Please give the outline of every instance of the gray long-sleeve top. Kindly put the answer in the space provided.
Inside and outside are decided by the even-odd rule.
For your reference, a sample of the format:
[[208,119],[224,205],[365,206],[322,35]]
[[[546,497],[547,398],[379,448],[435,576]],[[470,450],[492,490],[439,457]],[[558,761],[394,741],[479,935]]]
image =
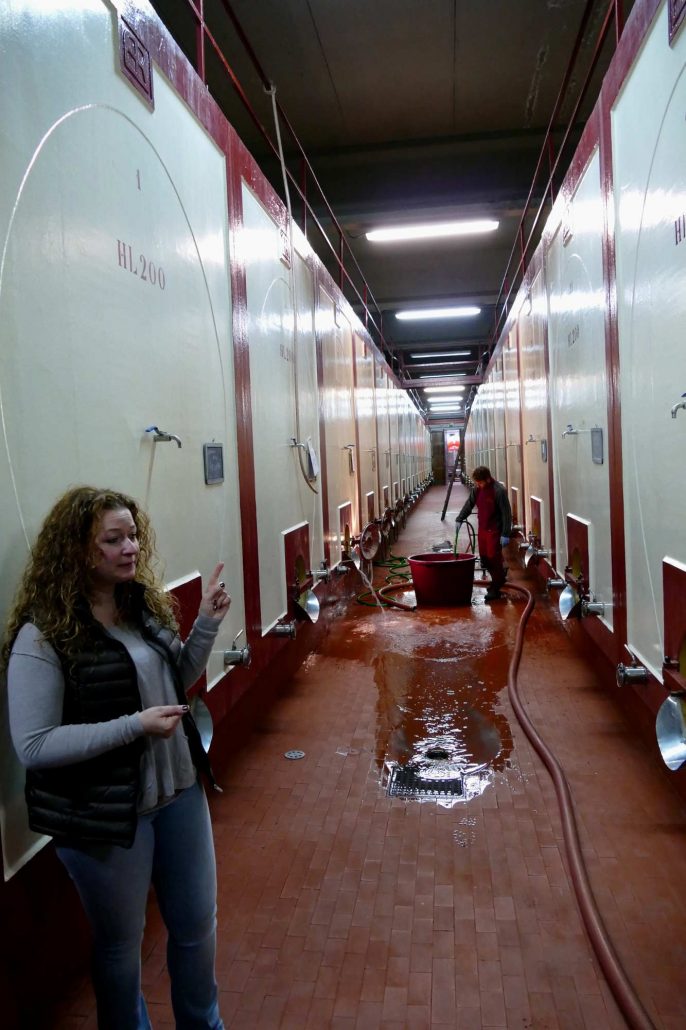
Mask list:
[[[64,681],[61,664],[55,651],[33,624],[27,623],[20,630],[12,650],[8,668],[8,688],[11,737],[19,759],[26,768],[39,769],[75,764],[130,742],[144,734],[139,712],[103,722],[88,724],[62,724]],[[141,788],[138,811],[147,811],[194,782],[196,775],[183,727],[180,722],[171,738],[147,735],[141,765]],[[162,655],[145,641],[139,631],[131,627],[111,627],[106,631],[126,647],[135,664],[143,709],[154,706],[178,704],[170,669]],[[205,669],[220,623],[200,614],[180,652],[179,670],[184,688],[189,689]]]

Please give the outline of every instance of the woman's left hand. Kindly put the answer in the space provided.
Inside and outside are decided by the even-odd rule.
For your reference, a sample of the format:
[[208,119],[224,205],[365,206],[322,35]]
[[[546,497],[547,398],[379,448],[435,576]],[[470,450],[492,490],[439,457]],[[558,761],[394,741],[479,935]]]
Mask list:
[[225,584],[220,578],[225,563],[219,562],[208,581],[200,602],[199,613],[215,620],[220,623],[228,611],[232,600],[225,589]]

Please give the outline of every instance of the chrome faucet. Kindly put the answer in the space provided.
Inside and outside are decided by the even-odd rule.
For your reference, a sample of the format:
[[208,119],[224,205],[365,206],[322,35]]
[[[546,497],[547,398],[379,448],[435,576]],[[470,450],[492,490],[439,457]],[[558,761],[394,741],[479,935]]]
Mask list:
[[172,441],[176,442],[178,448],[182,448],[182,441],[177,435],[161,430],[158,427],[153,425],[146,428],[145,433],[154,433],[153,440],[156,442],[168,442]]
[[[682,409],[686,409],[686,400],[682,400],[674,404],[671,408],[671,417],[676,420],[678,410],[684,408]],[[686,398],[686,394],[682,394],[682,398]]]
[[578,430],[574,428],[571,423],[567,425],[566,430],[562,432],[562,438],[568,435],[574,435],[578,434]]

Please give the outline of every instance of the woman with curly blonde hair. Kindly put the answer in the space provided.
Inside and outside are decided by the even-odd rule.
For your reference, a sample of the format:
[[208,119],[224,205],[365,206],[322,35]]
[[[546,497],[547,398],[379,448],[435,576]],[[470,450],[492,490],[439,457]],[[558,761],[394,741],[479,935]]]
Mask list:
[[[128,508],[137,528],[138,552],[136,567],[136,582],[146,585],[146,602],[160,622],[169,628],[176,628],[172,597],[156,583],[152,566],[154,558],[154,533],[149,519],[133,499],[117,492],[82,487],[68,491],[55,503],[33,547],[12,609],[9,614],[6,637],[2,652],[3,665],[7,665],[12,644],[22,625],[28,621],[37,622],[46,640],[67,654],[73,649],[83,628],[75,610],[80,598],[89,592],[89,568],[83,560],[84,542],[88,540],[93,526],[106,510]],[[125,590],[119,590],[118,603],[125,608],[128,600]]]
[[177,1026],[221,1029],[214,969],[216,925],[216,873],[209,811],[198,773],[214,781],[184,694],[206,667],[219,626],[230,605],[218,564],[208,581],[193,628],[184,644],[179,639],[172,600],[154,575],[154,538],[149,519],[134,499],[120,492],[84,486],[70,489],[56,502],[40,529],[10,614],[1,659],[7,670],[12,740],[26,772],[26,797],[31,828],[54,837],[57,853],[75,884],[94,931],[93,974],[100,1030],[145,1030],[151,1026],[140,988],[140,953],[148,891],[152,882],[168,932],[168,964]]

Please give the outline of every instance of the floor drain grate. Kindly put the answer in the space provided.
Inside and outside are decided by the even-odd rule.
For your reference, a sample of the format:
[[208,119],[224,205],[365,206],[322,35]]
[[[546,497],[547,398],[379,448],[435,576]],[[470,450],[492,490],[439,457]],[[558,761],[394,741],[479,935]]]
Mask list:
[[463,793],[463,782],[461,774],[443,778],[439,778],[434,775],[430,776],[424,776],[417,770],[411,767],[398,765],[392,768],[388,781],[387,795],[409,798],[432,798],[461,797]]
[[305,757],[305,752],[301,750],[292,749],[285,752],[284,755],[285,758],[293,760],[301,759]]

